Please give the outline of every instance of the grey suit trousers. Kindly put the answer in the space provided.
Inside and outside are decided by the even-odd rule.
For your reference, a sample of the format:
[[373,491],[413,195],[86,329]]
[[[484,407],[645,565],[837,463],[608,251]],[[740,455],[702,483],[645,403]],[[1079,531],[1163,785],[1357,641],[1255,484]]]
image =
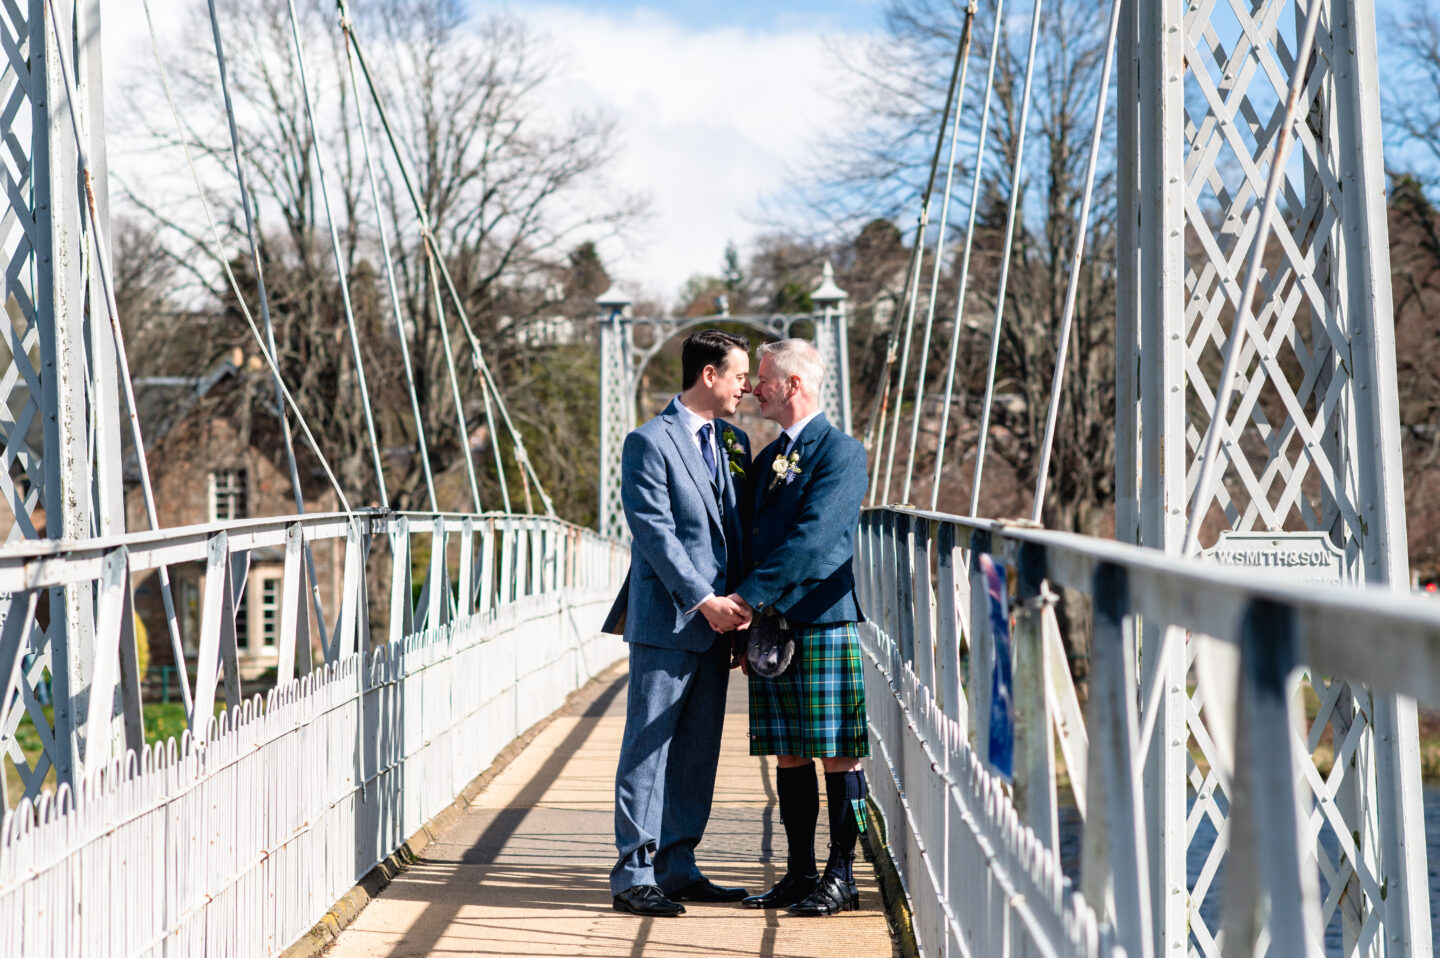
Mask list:
[[705,653],[630,643],[627,717],[616,775],[615,798],[615,830],[618,859],[610,875],[612,895],[637,885],[652,884],[671,894],[701,877],[694,854],[710,815],[725,712],[729,655],[728,643],[718,639]]

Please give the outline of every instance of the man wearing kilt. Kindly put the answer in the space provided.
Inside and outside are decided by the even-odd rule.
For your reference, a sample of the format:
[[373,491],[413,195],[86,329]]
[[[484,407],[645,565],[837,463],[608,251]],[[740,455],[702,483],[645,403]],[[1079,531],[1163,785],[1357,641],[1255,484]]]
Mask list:
[[[785,431],[753,460],[748,574],[735,593],[756,615],[782,615],[796,646],[792,661],[777,677],[765,679],[752,671],[749,678],[750,754],[777,756],[777,793],[788,846],[787,871],[767,893],[743,900],[748,908],[787,908],[796,915],[825,916],[859,907],[853,872],[856,842],[863,829],[866,782],[858,759],[870,755],[863,678],[856,623],[861,615],[854,594],[853,547],[867,481],[866,456],[863,445],[829,423],[819,409],[819,394],[824,368],[816,349],[805,340],[791,339],[760,346],[758,380],[753,390],[764,418],[777,422]],[[823,875],[817,874],[813,843],[820,809],[814,758],[824,765],[830,836],[829,856]]]

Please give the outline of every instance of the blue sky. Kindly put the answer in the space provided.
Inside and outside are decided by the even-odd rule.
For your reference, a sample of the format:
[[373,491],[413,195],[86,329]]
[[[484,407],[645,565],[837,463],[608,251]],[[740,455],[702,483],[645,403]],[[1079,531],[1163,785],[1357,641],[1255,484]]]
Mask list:
[[[555,4],[589,12],[613,15],[659,15],[690,31],[730,28],[765,32],[803,29],[838,30],[849,32],[866,32],[879,26],[884,6],[883,0],[730,0],[726,2],[711,0],[659,0],[655,2],[637,3],[626,0],[588,0],[581,2]],[[483,0],[472,0],[477,9],[507,8],[523,13],[524,5]]]

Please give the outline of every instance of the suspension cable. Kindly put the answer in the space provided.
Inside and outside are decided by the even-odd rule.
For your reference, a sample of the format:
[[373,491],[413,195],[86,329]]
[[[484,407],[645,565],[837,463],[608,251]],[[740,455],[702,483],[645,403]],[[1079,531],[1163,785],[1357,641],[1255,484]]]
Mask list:
[[[350,34],[357,62],[365,79],[380,120],[421,227],[422,236],[444,281],[471,348],[473,364],[495,392],[496,403],[515,449],[515,459],[537,487],[548,515],[554,515],[553,504],[534,470],[524,446],[523,439],[515,427],[468,319],[468,313],[429,225],[427,212],[419,197],[398,139],[371,71],[348,11],[346,0],[336,0],[340,15],[340,28]],[[492,441],[498,441],[498,434],[491,424]]]
[[967,219],[947,370],[946,382],[932,483],[930,509],[937,509],[958,358],[958,350],[963,321],[979,202],[993,95],[995,70],[999,52],[1000,21],[1003,14],[1004,0],[996,0],[995,18],[987,68],[987,76],[972,179],[971,195]]
[[[870,506],[876,505],[880,497],[880,479],[883,447],[888,420],[888,414],[891,389],[891,371],[897,357],[897,346],[901,323],[897,317],[892,323],[885,351],[885,358],[880,374],[881,386],[872,399],[864,441],[867,452],[873,452],[869,488]],[[921,245],[918,241],[913,244],[905,274],[904,295],[900,310],[904,311],[913,277],[921,267],[917,261],[921,251]]]
[[444,260],[437,255],[437,263],[471,348],[472,362],[485,379],[494,395],[495,403],[515,448],[515,457],[517,462],[535,485],[545,506],[547,515],[555,515],[552,502],[536,474],[530,461],[522,438],[514,425],[495,378],[480,348],[480,344],[471,327],[458,290]]
[[[213,255],[221,264],[245,319],[270,369],[276,394],[290,403],[300,427],[335,490],[339,504],[346,513],[353,513],[343,490],[282,376],[260,253],[258,235],[240,147],[239,134],[229,87],[227,66],[215,0],[207,0],[220,81],[252,264],[254,269],[265,334],[262,338],[228,260],[224,255],[218,229],[192,156],[179,114],[167,81],[164,86],[180,140],[205,213],[215,247]],[[292,487],[298,515],[306,512],[292,436],[283,403],[277,401]],[[312,546],[306,542],[305,552],[311,599],[319,623],[323,626],[326,621]],[[144,0],[152,43],[163,81],[165,72],[149,9],[149,0]]]
[[1012,259],[1014,230],[1018,217],[1018,204],[1024,167],[1024,149],[1028,120],[1035,59],[1043,0],[1034,0],[1034,4],[1015,155],[1015,166],[1013,171],[994,319],[991,336],[991,345],[971,494],[970,515],[974,519],[978,514],[980,493],[999,354],[999,349],[1009,271]]
[[1197,552],[1200,527],[1210,506],[1222,430],[1228,418],[1227,410],[1235,391],[1238,362],[1249,326],[1254,320],[1253,301],[1259,281],[1264,253],[1269,237],[1292,141],[1292,128],[1297,121],[1300,97],[1305,86],[1322,4],[1311,3],[1295,64],[1282,121],[1278,130],[1274,155],[1235,317],[1226,350],[1220,385],[1216,392],[1212,418],[1207,429],[1200,473],[1195,487],[1181,553],[1188,557]]
[[[899,379],[895,392],[897,398],[895,427],[892,431],[887,460],[884,498],[888,501],[888,489],[893,463],[907,367],[920,281],[923,268],[925,238],[928,230],[930,205],[952,107],[965,60],[966,44],[963,36],[957,47],[925,187],[922,193],[910,266],[907,271],[905,297],[903,301],[905,334],[902,346]],[[884,443],[890,388],[890,370],[895,361],[895,349],[901,323],[897,320],[892,327],[884,368],[881,373],[884,384],[876,403],[880,409],[878,440],[875,448],[877,455],[872,468],[871,505],[875,505],[881,491],[878,485],[879,463],[879,445]]]
[[[277,394],[289,403],[306,438],[334,488],[343,511],[353,512],[335,475],[281,375],[260,256],[249,191],[244,174],[237,127],[228,86],[228,76],[214,0],[207,0],[217,55],[221,85],[230,133],[232,149],[247,229],[252,263],[256,272],[257,290],[266,334],[262,337],[223,251],[217,226],[188,146],[181,120],[167,81],[165,87],[184,151],[202,203],[216,247],[212,254],[221,264],[238,301],[242,313],[271,371]],[[303,498],[292,442],[287,440],[287,452],[298,513],[304,514]],[[151,20],[151,35],[158,63],[161,59]],[[289,428],[282,404],[280,409],[282,425],[288,438]],[[150,0],[143,0],[148,18]],[[160,68],[163,81],[165,68],[161,62]]]
[[[111,262],[103,233],[96,200],[86,137],[81,128],[77,89],[74,84],[59,30],[59,18],[53,0],[47,0],[73,136],[83,180],[90,237],[94,244],[96,273],[101,283],[111,333],[113,338],[119,377],[129,411],[128,422],[137,462],[147,519],[152,529],[159,529],[158,513],[138,414],[138,410],[112,279]],[[158,571],[172,653],[181,655],[182,646],[168,565],[160,564]],[[180,681],[182,705],[188,717],[192,713],[193,704],[187,676]]]
[[388,509],[389,503],[381,456],[350,292],[348,274],[341,251],[337,228],[329,197],[319,131],[316,123],[307,79],[305,56],[299,33],[298,18],[293,0],[287,0],[291,33],[303,100],[313,143],[319,191],[324,205],[345,318],[356,368],[357,384],[372,454],[381,506]]
[[437,317],[453,400],[458,422],[459,436],[476,514],[483,512],[473,460],[468,428],[458,384],[458,378],[451,345],[439,281],[434,264],[436,258],[427,242],[424,247],[427,275],[427,285],[433,288]]
[[[922,341],[917,368],[917,377],[907,460],[901,498],[902,502],[909,503],[922,412],[927,368],[938,295],[939,280],[947,242],[947,222],[952,193],[955,165],[972,40],[973,24],[977,11],[977,0],[970,0],[966,9],[960,44],[962,64],[949,149],[940,218]],[[886,487],[888,492],[890,478],[887,474]]]
[[348,33],[343,31],[348,74],[355,101],[358,131],[366,164],[368,186],[375,210],[386,280],[399,342],[403,369],[417,432],[417,442],[430,505],[432,512],[439,512],[438,501],[428,449],[422,412],[419,403],[398,288],[378,187],[375,167],[370,144],[368,123],[365,118]]
[[1080,271],[1102,138],[1106,107],[1120,20],[1121,0],[1112,0],[1108,37],[1102,67],[1086,173],[1064,306],[1044,437],[1041,448],[1041,458],[1030,518],[1036,522],[1040,521],[1045,495],[1060,405],[1065,366],[1076,307]]
[[496,473],[499,481],[503,506],[506,513],[512,512],[507,479],[505,475],[503,458],[501,452],[497,434],[494,429],[494,418],[492,408],[492,398],[488,383],[482,376],[481,382],[486,421],[491,435],[491,447],[495,462]]

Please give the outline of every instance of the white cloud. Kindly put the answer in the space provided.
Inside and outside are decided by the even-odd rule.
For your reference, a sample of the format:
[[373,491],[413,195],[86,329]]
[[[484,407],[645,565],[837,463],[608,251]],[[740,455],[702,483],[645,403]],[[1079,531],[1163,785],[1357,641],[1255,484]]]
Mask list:
[[[765,31],[730,28],[687,28],[665,15],[651,11],[599,13],[568,5],[541,4],[514,10],[554,44],[562,66],[557,80],[542,93],[542,106],[560,116],[575,110],[603,110],[617,119],[620,151],[611,175],[616,187],[649,196],[653,217],[638,233],[603,250],[615,274],[634,291],[670,298],[693,272],[717,272],[726,241],[735,240],[743,250],[761,229],[754,222],[763,199],[785,189],[792,172],[803,165],[818,133],[844,120],[841,106],[826,91],[843,80],[832,51],[837,40],[785,20],[785,26]],[[152,58],[140,0],[106,0],[104,29],[107,85],[113,93]],[[179,0],[151,0],[162,45],[177,38],[188,12]],[[502,7],[482,3],[480,11]]]
[[617,273],[669,298],[693,272],[717,272],[726,241],[735,240],[743,249],[759,230],[753,221],[764,198],[785,188],[792,171],[803,165],[818,133],[843,119],[840,106],[825,91],[840,80],[832,49],[835,39],[799,29],[759,32],[731,28],[690,30],[652,11],[618,15],[588,13],[566,5],[529,6],[523,15],[557,44],[566,60],[563,77],[548,94],[557,109],[601,107],[616,116],[624,146],[613,175],[622,188],[644,192],[651,198],[654,218],[646,232],[618,253]]

